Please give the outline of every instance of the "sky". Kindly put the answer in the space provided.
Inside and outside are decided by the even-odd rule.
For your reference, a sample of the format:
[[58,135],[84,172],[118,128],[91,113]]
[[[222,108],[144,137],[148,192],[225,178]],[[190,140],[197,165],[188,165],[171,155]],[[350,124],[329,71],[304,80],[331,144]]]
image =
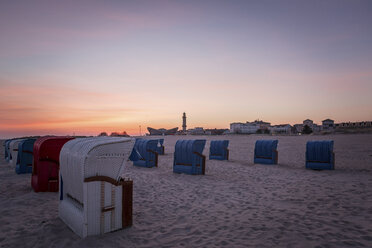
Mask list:
[[346,1],[340,0],[284,1],[280,0],[182,1],[108,1],[28,1],[1,0],[0,5],[0,137],[5,138],[18,136],[54,134],[59,135],[96,135],[103,131],[110,133],[126,131],[133,135],[143,134],[148,126],[155,128],[165,128],[182,127],[182,113],[186,111],[188,128],[198,127],[211,128],[229,128],[229,123],[252,121],[258,118],[275,124],[297,124],[310,117],[316,124],[329,117],[337,122],[372,120],[372,1],[350,0]]

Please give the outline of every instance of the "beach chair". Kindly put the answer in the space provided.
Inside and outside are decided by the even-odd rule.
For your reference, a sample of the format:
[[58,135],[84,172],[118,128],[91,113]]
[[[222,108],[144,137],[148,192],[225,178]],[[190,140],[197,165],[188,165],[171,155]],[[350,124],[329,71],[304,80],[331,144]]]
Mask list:
[[308,141],[306,147],[306,163],[305,167],[308,169],[323,170],[333,170],[335,165],[335,155],[333,151],[333,147],[334,143],[333,141]]
[[6,157],[6,161],[9,163],[11,163],[12,158],[11,153],[10,143],[14,140],[16,139],[10,139],[6,141],[5,144],[5,149],[8,156]]
[[32,172],[33,151],[33,146],[36,140],[37,139],[26,139],[21,141],[18,145],[17,163],[16,164],[15,171],[17,174],[30,173]]
[[10,152],[9,145],[12,140],[13,139],[7,139],[9,140],[5,140],[4,143],[4,158],[8,163],[10,160]]
[[205,157],[202,153],[206,142],[206,140],[178,140],[175,145],[174,159],[173,168],[173,172],[178,173],[182,173],[194,175],[200,174],[203,175],[205,174]]
[[9,162],[12,168],[15,168],[17,163],[18,149],[19,144],[25,139],[15,139],[11,141],[9,145],[10,157],[10,158]]
[[158,140],[140,139],[136,139],[130,158],[133,163],[133,165],[138,166],[150,168],[155,166],[156,168],[158,165],[158,157],[157,148]]
[[254,157],[254,163],[261,164],[277,164],[278,162],[278,152],[277,150],[278,140],[257,140],[255,144]]
[[158,155],[164,155],[165,149],[163,143],[164,143],[164,139],[158,139],[157,150]]
[[60,154],[60,176],[59,199],[59,217],[78,235],[83,238],[87,236],[101,234],[127,227],[132,225],[132,204],[133,184],[132,180],[124,179],[121,176],[127,163],[129,154],[133,147],[134,140],[122,137],[97,137],[93,138],[79,138],[71,140],[64,145]]
[[8,154],[7,161],[9,163],[11,163],[12,158],[10,144],[13,140],[14,140],[16,139],[13,139],[9,140],[6,144],[6,149]]
[[34,144],[33,153],[33,165],[31,183],[32,187],[35,192],[58,192],[59,157],[61,149],[65,143],[74,138],[73,137],[63,136],[46,136],[37,139]]
[[229,152],[228,148],[229,142],[228,140],[213,140],[212,142],[211,140],[210,146],[209,159],[222,160],[228,160],[229,156]]

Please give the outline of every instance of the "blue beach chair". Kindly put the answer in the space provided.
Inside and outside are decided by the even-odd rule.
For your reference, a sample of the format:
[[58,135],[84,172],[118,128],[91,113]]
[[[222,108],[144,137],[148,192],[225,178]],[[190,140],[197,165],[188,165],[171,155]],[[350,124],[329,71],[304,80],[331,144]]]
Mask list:
[[138,166],[150,168],[155,166],[156,168],[158,165],[158,157],[157,148],[158,140],[136,139],[132,152],[129,158],[133,163],[136,166]]
[[137,143],[138,143],[141,138],[136,138],[135,141],[135,143],[132,150],[130,155],[129,158],[130,161],[136,161],[140,159],[141,157],[136,148]]
[[194,175],[200,174],[205,175],[205,157],[202,153],[207,140],[178,140],[175,146],[174,159],[173,168],[173,172],[178,173],[182,173]]
[[278,140],[257,140],[255,144],[254,157],[254,163],[263,164],[277,164],[278,162],[278,152],[277,150]]
[[229,140],[213,140],[212,142],[211,140],[210,146],[209,159],[224,160],[228,160],[229,156],[229,149],[228,151]]
[[306,147],[306,163],[305,167],[308,169],[323,170],[334,170],[335,162],[335,155],[333,151],[333,147],[334,143],[333,141],[308,141]]
[[21,141],[18,145],[18,149],[17,162],[15,170],[17,174],[30,173],[32,172],[33,152],[33,147],[36,140],[37,139],[28,139]]

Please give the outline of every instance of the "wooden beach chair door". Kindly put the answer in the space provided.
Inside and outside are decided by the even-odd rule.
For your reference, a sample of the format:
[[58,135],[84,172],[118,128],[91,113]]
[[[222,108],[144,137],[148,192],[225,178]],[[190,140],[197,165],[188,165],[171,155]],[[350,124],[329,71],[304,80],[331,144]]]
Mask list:
[[[103,176],[97,176],[84,179],[84,182],[88,182],[87,189],[89,191],[87,203],[87,211],[88,218],[93,218],[97,221],[91,221],[92,225],[88,227],[87,234],[94,233],[99,229],[99,233],[102,234],[124,228],[132,225],[132,202],[133,180],[122,180],[118,182],[111,178]],[[95,194],[99,192],[99,195]]]

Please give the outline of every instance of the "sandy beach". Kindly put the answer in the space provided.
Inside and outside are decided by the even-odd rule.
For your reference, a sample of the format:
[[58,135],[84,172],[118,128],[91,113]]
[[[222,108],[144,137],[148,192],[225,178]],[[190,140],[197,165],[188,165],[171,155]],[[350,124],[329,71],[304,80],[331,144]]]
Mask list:
[[[1,145],[0,186],[0,247],[7,247],[372,247],[372,134],[364,135],[297,136],[268,136],[250,135],[220,136],[165,136],[165,156],[159,156],[159,168],[146,168],[134,167],[129,161],[123,177],[130,177],[134,180],[133,205],[133,227],[100,236],[95,236],[82,239],[72,232],[58,217],[58,193],[33,193],[30,174],[17,175],[4,158],[4,149]],[[197,139],[208,139],[203,155],[209,155],[209,140],[230,139],[230,161],[206,160],[206,176],[194,176],[172,173],[174,145],[178,139]],[[331,139],[335,141],[336,166],[334,171],[314,171],[305,169],[305,145],[308,140],[325,140]],[[254,142],[258,139],[278,139],[279,165],[253,165]]]

